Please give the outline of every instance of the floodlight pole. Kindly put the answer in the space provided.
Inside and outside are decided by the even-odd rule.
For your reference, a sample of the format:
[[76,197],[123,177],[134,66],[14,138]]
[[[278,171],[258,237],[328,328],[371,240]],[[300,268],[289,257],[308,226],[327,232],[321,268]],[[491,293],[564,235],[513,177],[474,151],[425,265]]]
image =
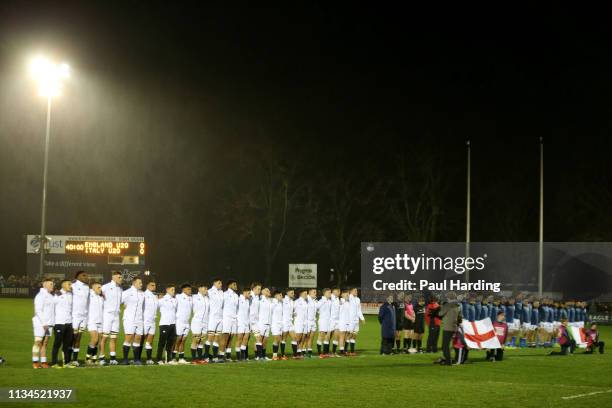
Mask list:
[[538,294],[541,298],[543,291],[543,227],[543,212],[544,208],[543,203],[544,197],[543,193],[544,173],[544,160],[543,139],[544,138],[540,137],[540,180],[539,203],[539,248],[538,271]]
[[46,198],[48,167],[48,162],[50,139],[51,104],[52,96],[48,94],[47,99],[47,108],[46,127],[45,144],[44,155],[43,178],[42,200],[41,211],[41,230],[39,242],[40,259],[39,276],[42,277],[44,272],[44,261],[46,238]]
[[[467,182],[466,213],[466,259],[470,254],[470,244],[471,236],[470,238],[471,220],[471,147],[470,140],[466,141],[467,155]],[[469,283],[469,270],[466,270],[465,275],[465,281]]]

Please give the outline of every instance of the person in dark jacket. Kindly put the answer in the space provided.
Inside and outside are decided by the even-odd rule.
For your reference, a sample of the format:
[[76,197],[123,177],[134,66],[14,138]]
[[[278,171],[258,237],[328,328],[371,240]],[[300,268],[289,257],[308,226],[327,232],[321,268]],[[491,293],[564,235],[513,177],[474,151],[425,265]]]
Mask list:
[[[404,323],[405,317],[405,311],[404,313],[405,305],[405,294],[401,291],[397,296],[396,301],[392,303],[395,309],[396,324],[395,341],[396,348],[395,353],[400,353],[400,348],[402,337],[402,331]],[[404,344],[406,341],[406,337],[404,337]]]
[[391,354],[395,337],[396,325],[395,307],[393,305],[393,296],[389,295],[387,298],[386,302],[381,305],[378,315],[378,319],[381,325],[381,345],[380,354]]

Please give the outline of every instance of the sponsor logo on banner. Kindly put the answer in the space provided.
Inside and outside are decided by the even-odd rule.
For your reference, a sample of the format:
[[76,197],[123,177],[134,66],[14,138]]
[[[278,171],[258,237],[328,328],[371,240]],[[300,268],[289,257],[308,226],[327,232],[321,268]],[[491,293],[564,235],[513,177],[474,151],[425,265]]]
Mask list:
[[301,287],[316,288],[317,286],[317,264],[289,264],[289,269],[288,286],[297,288]]

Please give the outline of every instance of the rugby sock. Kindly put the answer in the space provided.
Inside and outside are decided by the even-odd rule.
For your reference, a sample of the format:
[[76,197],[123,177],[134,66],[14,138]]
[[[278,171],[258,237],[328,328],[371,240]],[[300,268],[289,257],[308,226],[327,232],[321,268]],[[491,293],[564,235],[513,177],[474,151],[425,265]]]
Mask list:
[[42,363],[46,363],[47,361],[47,359],[45,355],[44,357],[40,357],[40,362]]
[[347,341],[349,340],[345,341],[344,345],[343,350],[348,350],[349,348],[349,341]]
[[217,358],[219,349],[219,344],[217,342],[213,342],[212,347],[213,345],[213,357],[216,358]]
[[208,340],[205,342],[204,349],[204,357],[205,359],[209,358],[210,354],[210,347],[211,345],[209,341]]
[[203,355],[203,347],[205,347],[201,344],[200,343],[197,347],[197,357],[200,361],[202,359]]
[[241,354],[241,358],[244,360],[246,360],[248,356],[247,349],[248,348],[244,345],[242,345],[240,346]]
[[334,354],[337,352],[338,345],[337,341],[333,341],[332,349]]
[[349,343],[350,345],[350,349],[351,353],[354,353],[355,351],[355,340],[353,339],[351,339]]
[[245,347],[245,359],[249,360],[248,359],[249,353],[249,348],[247,344]]
[[78,361],[78,356],[80,349],[78,348],[73,348],[72,351],[72,360],[77,361]]
[[177,355],[177,351],[175,350],[176,351],[172,351],[172,360],[175,360]]
[[281,352],[281,356],[285,356],[286,343],[285,341],[281,341],[280,348]]
[[241,359],[241,348],[239,346],[235,346],[235,349],[234,350],[236,355],[236,359],[239,360]]
[[141,359],[141,353],[142,349],[140,343],[136,343],[136,342],[132,344],[132,345],[134,356],[134,360],[136,361],[140,361]]
[[92,347],[92,356],[91,358],[93,362],[96,362],[98,358],[97,356],[98,348],[96,347]]
[[323,354],[329,354],[329,343],[328,341],[324,341],[323,348]]
[[179,355],[179,360],[182,359],[184,360],[184,352],[180,352]]
[[293,355],[297,355],[297,342],[293,341],[292,342],[292,349]]
[[123,345],[122,350],[123,348],[123,360],[126,361],[128,360],[129,352],[131,345],[130,343],[125,343],[124,341]]
[[32,359],[33,362],[35,363],[39,361],[39,357],[37,356],[33,356]]
[[[116,352],[113,351],[109,353],[110,357],[111,362],[112,361],[116,360]],[[102,359],[105,356],[103,355],[99,357]]]
[[145,345],[147,360],[152,360],[152,345],[148,342],[146,342]]
[[278,353],[279,347],[279,345],[277,344],[273,344],[273,356],[276,357]]
[[195,348],[191,348],[191,355],[192,361],[195,361],[197,358],[197,347]]
[[261,357],[261,353],[262,347],[261,343],[256,343],[256,356],[257,358]]
[[319,341],[317,341],[317,352],[318,354],[322,354],[322,343]]
[[93,347],[89,345],[88,345],[87,349],[86,358],[87,361],[91,360],[91,359],[95,352]]
[[267,353],[266,354],[266,349],[262,347],[262,353],[261,357],[264,358],[266,357]]
[[312,349],[310,348],[308,348],[307,351],[309,357],[313,356],[312,355]]

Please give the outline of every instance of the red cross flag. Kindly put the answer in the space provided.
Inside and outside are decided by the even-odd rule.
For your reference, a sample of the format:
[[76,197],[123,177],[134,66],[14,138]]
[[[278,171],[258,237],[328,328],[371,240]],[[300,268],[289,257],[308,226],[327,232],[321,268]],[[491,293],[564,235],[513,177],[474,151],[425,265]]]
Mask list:
[[465,320],[462,321],[462,325],[464,333],[465,341],[469,349],[497,349],[502,347],[495,333],[490,317],[482,320],[472,322]]

